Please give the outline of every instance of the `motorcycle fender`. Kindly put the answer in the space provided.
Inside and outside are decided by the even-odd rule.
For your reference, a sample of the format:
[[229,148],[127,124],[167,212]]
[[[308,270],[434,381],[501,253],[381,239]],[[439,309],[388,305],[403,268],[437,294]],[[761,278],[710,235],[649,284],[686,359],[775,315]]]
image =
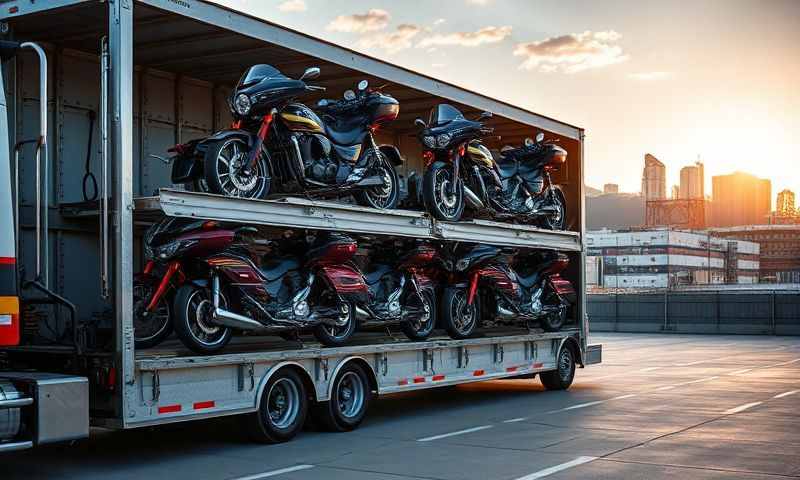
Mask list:
[[562,277],[558,274],[551,276],[548,280],[549,283],[554,292],[555,292],[563,298],[567,300],[570,304],[574,304],[576,300],[576,292],[570,282]]
[[406,162],[401,155],[399,150],[396,146],[392,145],[385,144],[378,147],[381,153],[387,157],[394,166],[399,166]]
[[318,269],[318,273],[325,283],[335,290],[338,295],[345,299],[359,301],[365,301],[368,296],[368,287],[361,274],[355,267],[347,264],[339,264],[337,265],[320,265]]
[[180,155],[173,160],[171,175],[171,182],[175,184],[191,183],[195,178],[201,177],[200,169],[193,155]]
[[234,137],[240,137],[246,139],[249,147],[252,147],[255,141],[256,135],[245,130],[239,129],[225,129],[214,133],[210,136],[197,143],[197,151],[204,154],[211,142],[212,143]]

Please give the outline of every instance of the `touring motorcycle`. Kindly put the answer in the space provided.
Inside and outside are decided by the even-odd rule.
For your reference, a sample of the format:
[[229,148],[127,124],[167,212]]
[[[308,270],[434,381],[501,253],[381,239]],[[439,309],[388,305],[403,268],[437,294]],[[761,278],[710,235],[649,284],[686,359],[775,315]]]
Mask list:
[[576,295],[571,283],[559,274],[568,266],[568,257],[560,253],[548,251],[537,252],[517,258],[517,250],[480,244],[476,245],[458,245],[453,266],[453,282],[444,290],[441,304],[443,325],[452,338],[460,339],[470,337],[482,319],[503,323],[515,323],[523,321],[529,328],[538,323],[545,331],[559,331],[566,321],[569,310],[576,302]]
[[566,161],[567,151],[553,142],[545,142],[543,134],[538,135],[536,141],[528,138],[520,148],[504,148],[498,161],[479,139],[493,132],[480,121],[492,117],[490,112],[483,112],[478,120],[467,120],[457,108],[447,104],[440,104],[431,111],[427,122],[417,118],[416,122],[422,129],[418,136],[425,149],[424,156],[428,163],[423,179],[423,196],[426,209],[437,219],[457,222],[462,216],[466,204],[479,216],[505,220],[517,220],[527,223],[536,223],[553,230],[565,229],[566,204],[564,195],[560,188],[552,183],[550,173],[559,169]]
[[401,188],[395,166],[403,162],[397,147],[376,144],[373,133],[387,123],[396,119],[399,113],[399,101],[377,89],[370,89],[366,80],[359,82],[357,92],[347,90],[343,99],[338,101],[324,99],[317,104],[320,115],[304,104],[294,101],[300,96],[325,91],[324,87],[309,85],[305,81],[319,77],[319,68],[310,68],[298,79],[291,79],[270,65],[260,64],[251,67],[244,72],[229,100],[229,107],[234,120],[232,127],[216,133],[207,138],[172,147],[172,183],[186,185],[195,190],[243,198],[264,198],[273,193],[307,195],[319,197],[353,195],[358,203],[365,206],[387,209],[396,208]]

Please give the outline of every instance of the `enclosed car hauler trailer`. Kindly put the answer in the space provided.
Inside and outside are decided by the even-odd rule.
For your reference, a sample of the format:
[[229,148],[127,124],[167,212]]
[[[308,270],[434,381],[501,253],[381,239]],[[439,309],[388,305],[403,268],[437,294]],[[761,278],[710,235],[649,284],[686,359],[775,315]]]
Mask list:
[[[326,407],[348,372],[358,368],[369,385],[366,392],[387,393],[539,373],[554,387],[569,385],[573,366],[600,362],[600,345],[588,346],[584,291],[583,131],[578,128],[205,1],[181,0],[53,0],[45,3],[20,0],[0,4],[0,27],[5,39],[36,42],[49,57],[47,91],[39,93],[37,58],[22,51],[2,65],[8,100],[8,133],[13,142],[35,136],[42,126],[38,113],[45,107],[50,140],[46,150],[20,149],[16,198],[19,277],[23,280],[20,345],[2,350],[0,380],[21,391],[5,410],[10,421],[32,426],[2,440],[19,448],[37,443],[35,421],[46,417],[50,407],[37,402],[36,376],[63,376],[87,389],[91,424],[119,429],[258,411],[276,380],[288,374],[301,378],[310,399]],[[141,228],[164,215],[238,222],[274,229],[302,228],[452,241],[480,241],[500,245],[558,250],[569,254],[572,263],[566,275],[580,293],[571,324],[561,332],[500,335],[489,330],[484,337],[457,341],[439,338],[417,343],[390,341],[366,335],[348,347],[287,349],[287,344],[266,340],[242,341],[221,355],[195,356],[173,346],[135,351],[133,337],[132,277],[142,263]],[[153,157],[173,144],[209,134],[229,123],[224,97],[245,67],[266,61],[291,76],[310,66],[321,66],[320,83],[335,95],[365,77],[375,84],[390,82],[388,89],[401,103],[401,117],[380,134],[405,155],[404,176],[423,168],[421,147],[411,137],[413,120],[440,102],[451,102],[468,114],[486,110],[495,114],[489,123],[506,143],[516,143],[540,130],[560,140],[570,159],[556,180],[566,191],[569,231],[557,232],[484,221],[452,223],[435,221],[419,211],[380,211],[326,202],[295,199],[259,201],[233,199],[176,190],[169,182],[169,167]],[[26,301],[32,280],[39,282],[48,302]],[[41,155],[41,176],[36,176],[36,155]],[[86,407],[77,401],[71,408],[81,412]],[[22,374],[20,370],[51,373]]]

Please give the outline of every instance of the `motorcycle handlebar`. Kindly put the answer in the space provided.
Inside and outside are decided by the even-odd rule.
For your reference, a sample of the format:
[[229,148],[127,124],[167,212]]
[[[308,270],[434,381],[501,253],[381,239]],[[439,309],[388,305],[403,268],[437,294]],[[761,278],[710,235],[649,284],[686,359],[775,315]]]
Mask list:
[[326,87],[320,86],[311,85],[307,85],[306,88],[306,90],[311,91],[326,91]]

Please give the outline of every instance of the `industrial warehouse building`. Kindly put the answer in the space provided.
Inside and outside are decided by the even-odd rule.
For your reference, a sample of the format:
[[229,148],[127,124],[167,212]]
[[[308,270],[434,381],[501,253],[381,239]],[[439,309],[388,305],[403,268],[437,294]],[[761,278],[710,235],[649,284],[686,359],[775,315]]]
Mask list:
[[759,278],[759,244],[755,242],[717,237],[712,234],[665,229],[634,231],[591,231],[587,233],[587,285],[608,288],[663,288],[681,285],[706,284],[742,284],[757,283]]

